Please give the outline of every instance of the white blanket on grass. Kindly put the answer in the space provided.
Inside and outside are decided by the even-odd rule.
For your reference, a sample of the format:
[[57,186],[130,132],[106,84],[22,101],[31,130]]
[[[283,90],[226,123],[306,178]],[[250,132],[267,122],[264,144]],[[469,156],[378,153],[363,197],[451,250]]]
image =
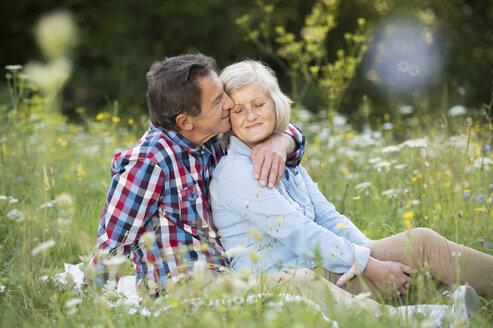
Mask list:
[[[138,313],[148,316],[152,313],[142,305],[141,300],[136,288],[135,276],[122,276],[119,280],[116,286],[116,292],[121,295],[121,301],[130,307],[129,313],[133,314]],[[73,282],[74,286],[82,295],[82,287],[84,280],[84,274],[82,270],[83,263],[74,264],[64,263],[65,272],[56,274],[54,278],[58,283],[65,285],[70,282]],[[208,303],[208,306],[213,307],[235,304],[242,301],[248,304],[257,302],[260,297],[271,296],[268,294],[260,294],[256,295],[249,295],[246,299],[238,297],[219,301],[205,298],[196,298],[183,301],[193,305],[198,305]],[[270,302],[265,305],[275,307],[281,307],[284,302],[294,302],[306,304],[319,312],[324,320],[329,323],[332,323],[332,327],[338,327],[337,322],[329,319],[322,311],[319,305],[308,299],[296,295],[288,294],[284,294],[282,302]],[[162,312],[173,308],[173,306],[168,306],[153,314],[157,315]],[[111,306],[117,306],[119,303],[107,303]],[[49,279],[45,275],[44,279]]]

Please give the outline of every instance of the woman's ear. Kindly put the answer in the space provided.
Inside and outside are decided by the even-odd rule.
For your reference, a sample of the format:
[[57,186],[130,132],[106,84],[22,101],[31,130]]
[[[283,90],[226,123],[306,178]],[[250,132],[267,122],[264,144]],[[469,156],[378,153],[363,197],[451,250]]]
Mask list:
[[193,129],[193,124],[191,118],[188,114],[184,113],[180,113],[182,114],[177,115],[176,120],[176,125],[178,126],[179,130],[186,130],[188,131]]

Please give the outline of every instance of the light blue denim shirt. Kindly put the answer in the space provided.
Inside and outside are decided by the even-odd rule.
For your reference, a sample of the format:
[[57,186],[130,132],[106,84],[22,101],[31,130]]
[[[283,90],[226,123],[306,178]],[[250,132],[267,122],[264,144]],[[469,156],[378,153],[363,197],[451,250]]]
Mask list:
[[[355,274],[360,274],[366,267],[370,254],[369,248],[363,246],[371,241],[348,219],[336,211],[334,205],[328,202],[302,166],[294,168],[286,167],[278,189],[261,188],[252,175],[253,165],[250,160],[251,149],[239,139],[232,135],[227,156],[222,157],[214,172],[210,188],[213,220],[229,259],[231,266],[234,270],[249,268],[257,273],[279,271],[296,268],[314,268],[317,253],[324,268],[335,273],[345,273],[356,263]],[[250,256],[251,250],[258,252],[258,262],[254,260],[255,256]]]

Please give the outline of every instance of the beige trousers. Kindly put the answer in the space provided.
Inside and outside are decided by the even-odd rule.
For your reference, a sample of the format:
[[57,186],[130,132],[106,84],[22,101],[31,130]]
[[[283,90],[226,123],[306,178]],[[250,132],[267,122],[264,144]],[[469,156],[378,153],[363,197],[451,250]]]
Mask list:
[[299,296],[315,303],[319,305],[324,314],[333,318],[337,311],[343,307],[347,309],[359,310],[363,310],[378,316],[386,312],[394,316],[399,314],[398,309],[391,306],[381,304],[367,297],[355,296],[332,283],[321,275],[310,269],[301,268],[299,269],[287,270],[279,272],[257,275],[252,275],[253,281],[250,281],[249,287],[245,286],[245,282],[239,281],[237,273],[227,273],[215,274],[207,279],[203,280],[206,284],[197,288],[192,289],[201,291],[207,295],[212,295],[217,291],[235,296],[244,296],[247,290],[256,294],[277,294],[281,296],[288,294]]
[[[387,261],[397,261],[408,265],[417,270],[426,270],[432,278],[443,284],[448,286],[468,284],[474,288],[478,294],[490,299],[493,298],[493,256],[481,252],[465,246],[451,242],[434,231],[426,228],[415,228],[365,245],[371,250],[371,256],[377,259]],[[376,295],[377,289],[371,280],[363,276],[358,276],[346,283],[343,288],[353,294],[369,291]],[[325,277],[335,283],[341,275],[325,272]],[[414,281],[411,277],[411,286]]]

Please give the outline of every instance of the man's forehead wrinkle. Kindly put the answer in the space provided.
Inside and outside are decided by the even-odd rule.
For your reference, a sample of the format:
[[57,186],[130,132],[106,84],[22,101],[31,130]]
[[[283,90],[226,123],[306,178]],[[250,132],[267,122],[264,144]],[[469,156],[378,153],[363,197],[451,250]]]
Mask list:
[[220,80],[217,74],[212,74],[209,76],[214,84],[218,87],[217,91],[218,92],[213,95],[212,96],[210,100],[214,103],[215,103],[221,99],[223,95],[224,90],[222,81]]
[[[202,77],[199,83],[201,84],[202,96],[203,101],[205,101],[209,103],[213,103],[217,101],[217,99],[221,96],[223,92],[222,85],[218,85],[216,80],[212,74]],[[214,86],[218,87],[217,91],[215,87]]]

